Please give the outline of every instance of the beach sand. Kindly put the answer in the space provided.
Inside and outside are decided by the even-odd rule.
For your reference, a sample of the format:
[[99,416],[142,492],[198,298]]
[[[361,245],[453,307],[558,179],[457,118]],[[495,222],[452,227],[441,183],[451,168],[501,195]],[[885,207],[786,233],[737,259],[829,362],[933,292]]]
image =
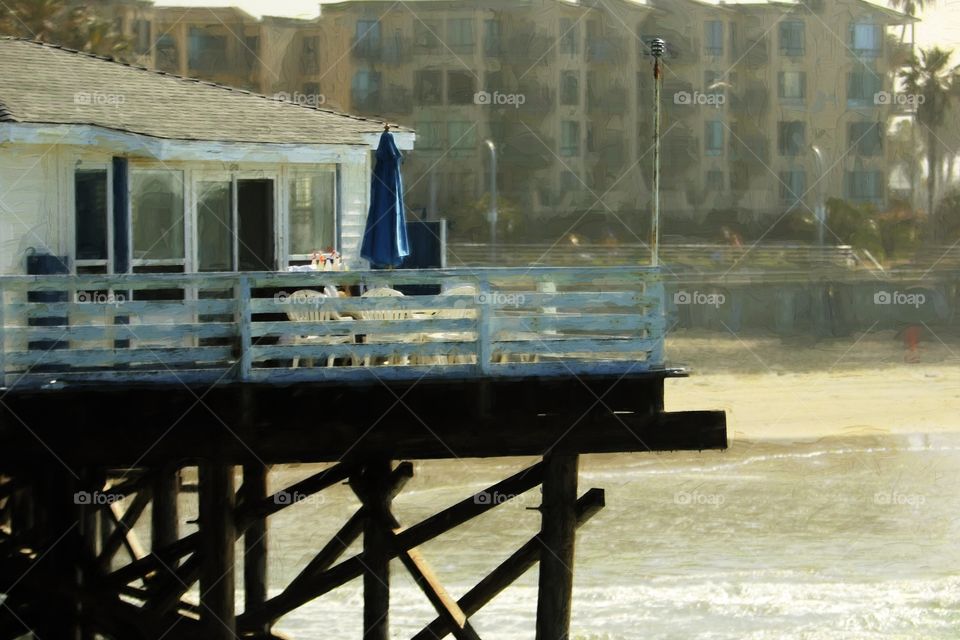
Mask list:
[[691,368],[691,377],[666,382],[666,410],[723,409],[727,412],[729,434],[733,439],[806,441],[831,436],[953,432],[960,431],[960,339],[926,332],[916,354],[920,362],[907,362],[908,352],[899,338],[892,330],[824,340],[742,337],[706,332],[676,332],[667,340],[666,351],[669,364],[683,364]]

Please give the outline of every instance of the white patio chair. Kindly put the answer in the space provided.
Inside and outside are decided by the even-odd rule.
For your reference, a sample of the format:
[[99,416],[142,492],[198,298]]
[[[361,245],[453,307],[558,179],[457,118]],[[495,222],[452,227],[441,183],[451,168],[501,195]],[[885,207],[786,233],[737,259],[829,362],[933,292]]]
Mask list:
[[[322,323],[346,321],[351,319],[341,317],[336,311],[326,308],[324,302],[330,297],[314,290],[298,290],[289,295],[287,317],[294,322],[307,322]],[[353,344],[354,338],[345,326],[343,334],[314,336],[295,336],[292,344],[301,345],[332,345]],[[327,355],[327,367],[334,366],[335,355]],[[297,355],[293,360],[293,367],[297,368],[301,359]],[[315,360],[309,357],[307,366],[313,366]]]
[[[451,364],[472,364],[476,362],[476,353],[459,353],[455,351],[447,354],[423,357],[421,364],[432,364],[436,365]],[[468,306],[452,307],[438,309],[433,317],[440,319],[465,319],[477,317],[476,309]],[[470,339],[472,332],[433,332],[420,334],[420,342],[466,341]],[[478,290],[472,285],[460,285],[443,291],[440,296],[462,296],[467,295],[476,296]]]
[[[363,320],[392,321],[405,320],[413,317],[412,311],[405,309],[396,309],[385,308],[364,310],[359,313],[359,317]],[[368,334],[366,336],[366,344],[389,344],[412,343],[417,341],[418,337],[416,333],[394,334]],[[388,287],[378,287],[367,291],[360,296],[363,298],[405,297],[403,293]],[[402,353],[399,348],[396,353],[386,358],[386,364],[409,364],[409,353]],[[370,366],[372,362],[372,357],[368,355],[363,358],[363,366]]]

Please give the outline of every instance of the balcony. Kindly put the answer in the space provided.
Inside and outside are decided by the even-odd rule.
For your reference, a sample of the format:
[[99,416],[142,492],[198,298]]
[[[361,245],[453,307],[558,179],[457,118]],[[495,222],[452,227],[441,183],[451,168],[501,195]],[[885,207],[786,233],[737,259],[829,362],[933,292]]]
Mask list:
[[407,39],[402,37],[377,38],[368,36],[362,36],[353,38],[351,53],[353,59],[370,63],[395,64],[402,64],[408,62],[412,59],[412,50]]

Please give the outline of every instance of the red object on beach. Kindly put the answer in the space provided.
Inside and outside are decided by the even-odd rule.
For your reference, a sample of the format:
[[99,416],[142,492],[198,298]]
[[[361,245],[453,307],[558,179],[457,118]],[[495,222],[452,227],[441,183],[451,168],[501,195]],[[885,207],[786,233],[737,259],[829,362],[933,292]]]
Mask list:
[[904,345],[906,349],[905,357],[905,361],[910,362],[919,362],[919,353],[918,349],[921,333],[921,328],[917,325],[909,325],[903,332]]

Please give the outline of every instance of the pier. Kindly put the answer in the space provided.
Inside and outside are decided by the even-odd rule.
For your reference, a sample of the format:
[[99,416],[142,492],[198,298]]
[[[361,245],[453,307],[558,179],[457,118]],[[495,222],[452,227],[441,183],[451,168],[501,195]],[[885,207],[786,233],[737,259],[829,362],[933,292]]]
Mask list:
[[[40,638],[273,638],[272,625],[286,614],[357,578],[364,584],[364,640],[389,638],[390,561],[397,558],[437,611],[414,638],[480,638],[469,618],[527,570],[540,567],[536,631],[538,640],[568,638],[577,528],[604,506],[603,490],[577,486],[580,454],[726,448],[727,438],[723,411],[665,412],[664,381],[686,374],[664,364],[663,286],[655,268],[604,268],[515,268],[288,273],[13,276],[0,278],[0,363],[5,387],[0,398],[0,594],[0,640],[35,632]],[[464,594],[450,594],[440,583],[419,547],[502,503],[540,487],[541,528]],[[362,505],[280,593],[267,592],[269,517],[341,482],[348,483]],[[538,462],[418,522],[398,522],[390,505],[412,475],[415,460],[531,455]],[[196,468],[200,520],[188,535],[176,504],[184,470]],[[268,493],[270,466],[292,462],[327,463],[323,469],[290,487]],[[139,540],[130,530],[150,510],[150,541]],[[243,537],[241,571],[235,571],[235,543]],[[361,553],[343,558],[352,541],[363,539]],[[199,583],[199,600],[187,593]]]

